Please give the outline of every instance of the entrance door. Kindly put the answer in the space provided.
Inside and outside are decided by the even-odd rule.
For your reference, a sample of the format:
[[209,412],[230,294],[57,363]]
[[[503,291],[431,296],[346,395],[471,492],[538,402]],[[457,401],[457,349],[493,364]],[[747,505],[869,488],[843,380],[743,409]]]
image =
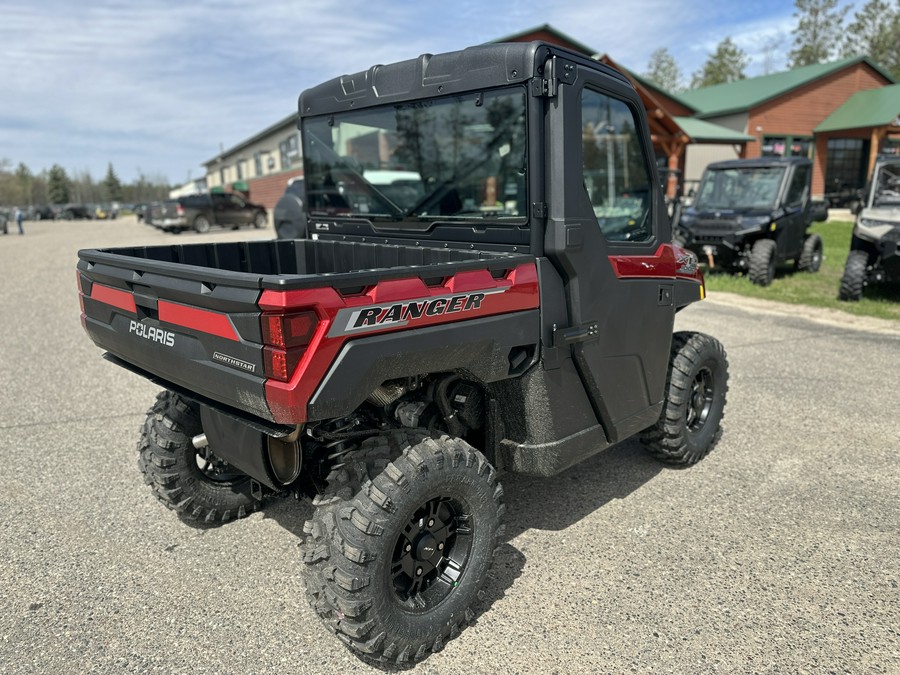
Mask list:
[[674,260],[669,245],[671,234],[653,161],[652,148],[640,98],[616,72],[599,66],[566,64],[573,85],[560,85],[550,104],[547,186],[549,217],[544,250],[564,277],[572,335],[582,334],[572,344],[573,357],[596,412],[612,442],[652,425],[658,419],[663,395],[674,317]]

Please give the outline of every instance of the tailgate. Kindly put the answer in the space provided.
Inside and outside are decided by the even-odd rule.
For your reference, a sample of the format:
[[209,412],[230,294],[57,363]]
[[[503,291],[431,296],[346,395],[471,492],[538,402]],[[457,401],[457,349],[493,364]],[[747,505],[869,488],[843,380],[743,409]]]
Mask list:
[[267,419],[272,417],[265,400],[262,337],[257,302],[261,292],[249,284],[243,287],[172,277],[150,272],[143,272],[81,259],[78,265],[84,329],[99,347],[146,372],[213,400]]
[[[308,422],[308,403],[348,341],[532,309],[538,306],[537,274],[533,257],[398,246],[312,241],[267,241],[79,251],[78,273],[84,327],[93,341],[121,362],[158,381],[281,425]],[[454,364],[434,363],[427,366],[440,371]]]
[[180,217],[177,211],[177,202],[165,202],[163,203],[157,203],[153,204],[147,208],[145,218],[150,222],[157,221],[174,220]]

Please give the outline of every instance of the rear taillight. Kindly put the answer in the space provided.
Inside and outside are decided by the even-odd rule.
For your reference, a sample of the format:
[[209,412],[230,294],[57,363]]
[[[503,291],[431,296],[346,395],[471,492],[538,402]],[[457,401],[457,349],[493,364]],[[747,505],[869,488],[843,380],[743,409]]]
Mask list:
[[184,210],[183,206],[179,203],[177,204],[176,205],[176,212],[178,216],[183,216],[184,214]]
[[261,326],[264,345],[264,368],[267,376],[285,382],[289,381],[296,367],[315,333],[318,323],[318,316],[312,310],[288,314],[263,314],[261,318]]

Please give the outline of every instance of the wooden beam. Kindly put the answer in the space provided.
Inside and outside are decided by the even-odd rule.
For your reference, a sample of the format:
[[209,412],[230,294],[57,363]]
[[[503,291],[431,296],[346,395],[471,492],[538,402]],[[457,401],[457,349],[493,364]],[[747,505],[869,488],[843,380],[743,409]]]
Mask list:
[[880,142],[886,137],[888,129],[885,127],[874,127],[871,132],[870,143],[870,149],[867,175],[866,173],[867,178],[871,177],[873,172],[878,153]]

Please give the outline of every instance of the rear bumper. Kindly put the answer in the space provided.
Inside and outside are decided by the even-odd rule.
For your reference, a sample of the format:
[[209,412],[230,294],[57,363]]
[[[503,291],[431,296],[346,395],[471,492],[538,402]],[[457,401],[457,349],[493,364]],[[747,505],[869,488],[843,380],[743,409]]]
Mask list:
[[189,226],[185,218],[158,218],[146,217],[145,220],[147,224],[160,229],[179,228],[186,228]]

